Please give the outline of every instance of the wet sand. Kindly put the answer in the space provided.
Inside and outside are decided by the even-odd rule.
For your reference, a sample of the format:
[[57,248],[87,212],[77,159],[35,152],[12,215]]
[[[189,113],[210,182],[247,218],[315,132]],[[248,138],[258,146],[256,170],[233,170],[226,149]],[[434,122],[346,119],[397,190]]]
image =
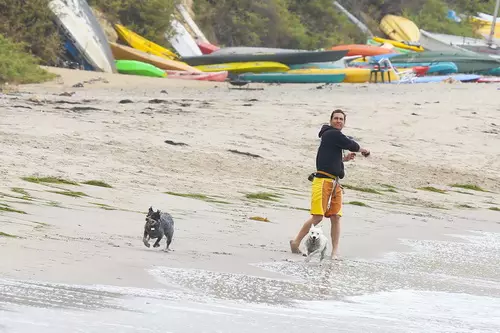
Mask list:
[[[498,331],[500,275],[498,271],[500,219],[500,176],[500,127],[497,85],[461,84],[391,85],[297,85],[250,85],[251,90],[237,89],[225,83],[194,82],[52,69],[62,75],[56,82],[21,87],[0,96],[1,109],[0,134],[2,165],[0,176],[0,208],[0,252],[0,332],[60,332],[74,326],[84,332],[158,330],[168,318],[167,332],[201,331],[200,323],[206,322],[210,332],[233,332],[235,326],[248,332],[299,332],[319,322],[316,332],[335,327],[339,331],[395,332],[403,328],[409,332],[443,332]],[[372,151],[372,156],[346,163],[345,194],[341,244],[342,261],[304,264],[301,256],[290,254],[288,243],[308,217],[309,189],[308,174],[313,171],[319,130],[334,107],[348,111],[346,132]],[[147,247],[141,243],[145,214],[149,206],[170,212],[177,224],[171,253]],[[60,177],[80,184],[32,183],[21,177]],[[273,201],[245,197],[262,191],[276,194]],[[456,184],[477,184],[486,192],[449,186]],[[82,184],[92,179],[109,183],[112,188]],[[478,304],[492,311],[487,315],[473,307]],[[445,193],[427,191],[421,187],[433,187]],[[269,222],[251,220],[255,216],[268,218]],[[322,229],[329,235],[329,224],[326,219]],[[260,157],[235,154],[233,149]],[[142,311],[144,322],[133,314]],[[430,322],[424,315],[434,315]],[[297,326],[289,328],[291,319]]]

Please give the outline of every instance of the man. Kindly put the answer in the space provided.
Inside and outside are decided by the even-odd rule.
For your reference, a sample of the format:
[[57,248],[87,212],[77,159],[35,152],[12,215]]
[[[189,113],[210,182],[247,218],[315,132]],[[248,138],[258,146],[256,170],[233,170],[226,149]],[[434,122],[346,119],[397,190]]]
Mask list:
[[[339,179],[343,179],[345,175],[343,162],[351,160],[355,158],[355,152],[359,152],[365,157],[370,154],[369,150],[360,147],[358,143],[348,138],[341,132],[346,122],[346,115],[342,110],[337,109],[332,112],[330,119],[330,125],[323,125],[318,135],[321,139],[316,158],[316,172],[312,181],[311,209],[310,210],[311,216],[304,224],[294,240],[290,240],[290,246],[293,253],[300,253],[299,246],[302,240],[307,234],[312,224],[316,225],[322,221],[324,216],[331,219],[331,229],[332,249],[331,258],[337,260],[340,231],[340,218],[342,215],[342,190],[340,184],[338,183]],[[348,150],[351,152],[343,158],[343,150]]]

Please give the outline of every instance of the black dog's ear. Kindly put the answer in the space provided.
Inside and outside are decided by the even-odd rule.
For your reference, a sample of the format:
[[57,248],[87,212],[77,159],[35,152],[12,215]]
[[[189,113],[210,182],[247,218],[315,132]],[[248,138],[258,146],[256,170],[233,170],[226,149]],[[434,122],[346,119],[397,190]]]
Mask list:
[[153,211],[152,205],[151,207],[150,205],[149,212],[150,213],[154,212]]

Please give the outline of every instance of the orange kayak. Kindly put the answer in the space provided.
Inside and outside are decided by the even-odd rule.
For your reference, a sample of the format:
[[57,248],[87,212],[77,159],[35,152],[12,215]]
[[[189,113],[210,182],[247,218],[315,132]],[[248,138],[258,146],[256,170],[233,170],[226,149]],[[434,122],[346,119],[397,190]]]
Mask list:
[[112,42],[109,42],[113,55],[116,60],[134,60],[143,62],[148,63],[157,67],[164,70],[177,70],[195,72],[201,72],[201,71],[183,62],[169,59],[148,53],[123,45]]
[[349,44],[347,45],[341,45],[333,46],[330,50],[348,50],[347,56],[374,56],[384,54],[398,53],[394,50],[390,49],[371,45],[357,44]]

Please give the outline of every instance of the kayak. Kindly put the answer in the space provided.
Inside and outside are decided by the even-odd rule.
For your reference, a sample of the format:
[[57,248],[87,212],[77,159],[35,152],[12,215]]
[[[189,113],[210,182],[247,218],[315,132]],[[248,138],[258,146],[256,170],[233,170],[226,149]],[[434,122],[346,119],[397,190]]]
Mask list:
[[157,67],[153,65],[146,63],[138,61],[132,60],[116,60],[115,62],[118,73],[124,74],[144,76],[155,77],[166,77],[166,72]]
[[210,43],[202,42],[197,42],[198,47],[199,47],[202,54],[211,54],[211,53],[220,49],[219,47],[214,45]]
[[221,82],[225,81],[229,73],[226,71],[214,72],[208,73],[190,72],[184,71],[166,70],[167,78],[176,79],[196,80],[203,81],[212,81]]
[[394,62],[391,64],[395,67],[402,68],[414,67],[419,66],[428,66],[429,68],[427,74],[439,74],[443,75],[450,74],[458,72],[458,68],[456,64],[452,62],[439,62],[433,63],[429,62],[415,63],[400,63]]
[[134,48],[119,44],[111,42],[109,42],[113,55],[116,60],[134,60],[149,63],[155,66],[165,70],[182,70],[194,72],[200,72],[195,68],[190,66],[182,62],[158,56],[144,52]]
[[381,43],[375,41],[371,38],[367,39],[367,45],[371,45],[376,46],[388,48],[387,47],[389,44],[393,50],[399,53],[406,53],[415,52],[408,49],[401,48],[397,47],[392,44],[386,43],[381,44]]
[[378,83],[382,81],[382,74],[385,82],[390,80],[392,81],[399,80],[399,76],[393,71],[388,71],[383,74],[379,72],[375,74],[372,74],[372,68],[357,68],[353,67],[349,68],[328,69],[309,69],[291,70],[287,73],[292,74],[308,74],[312,75],[331,74],[341,74],[345,75],[343,82],[348,83],[363,83],[370,82],[370,75],[372,75],[372,81],[375,81],[375,75]]
[[500,78],[498,77],[482,77],[477,80],[477,83],[500,83]]
[[339,60],[346,55],[347,50],[343,50],[335,51],[332,50],[328,51],[308,51],[265,53],[243,54],[221,54],[219,55],[214,53],[200,56],[196,56],[182,57],[181,60],[191,66],[209,65],[239,62],[277,62],[286,65],[307,63],[314,62],[329,62]]
[[415,43],[404,41],[396,41],[394,40],[377,37],[373,37],[372,39],[377,42],[382,43],[387,43],[391,44],[396,47],[399,48],[405,49],[417,52],[421,52],[425,50],[424,49],[419,43]]
[[363,56],[372,56],[377,55],[397,53],[395,50],[376,46],[371,45],[359,44],[350,44],[346,45],[339,45],[331,47],[331,50],[348,50],[346,56],[354,56],[358,55]]
[[391,62],[396,63],[425,63],[429,62],[433,63],[442,62],[451,62],[455,63],[458,69],[458,73],[475,73],[489,70],[500,67],[500,61],[487,55],[481,55],[479,54],[471,55],[460,52],[437,52],[426,51],[409,54],[402,54],[394,56],[390,58]]
[[474,82],[478,81],[481,77],[480,75],[470,74],[456,74],[452,75],[431,76],[417,77],[413,78],[410,80],[396,81],[392,83],[425,83],[442,82],[451,79],[455,81],[466,82]]
[[256,73],[259,72],[284,72],[290,69],[289,67],[283,64],[275,62],[236,62],[232,63],[225,63],[221,64],[205,65],[195,66],[195,68],[203,72],[214,72],[227,71],[234,74],[250,72]]
[[238,76],[238,80],[244,81],[266,83],[339,83],[343,81],[345,77],[345,74],[308,74],[274,73],[246,73]]
[[134,32],[119,24],[115,24],[115,29],[119,37],[125,42],[135,49],[158,56],[163,57],[169,59],[178,59],[177,55],[171,51],[151,41],[150,41]]
[[420,31],[414,22],[404,17],[395,15],[387,14],[381,19],[379,26],[380,30],[382,31],[393,40],[398,41],[418,42],[420,39]]

